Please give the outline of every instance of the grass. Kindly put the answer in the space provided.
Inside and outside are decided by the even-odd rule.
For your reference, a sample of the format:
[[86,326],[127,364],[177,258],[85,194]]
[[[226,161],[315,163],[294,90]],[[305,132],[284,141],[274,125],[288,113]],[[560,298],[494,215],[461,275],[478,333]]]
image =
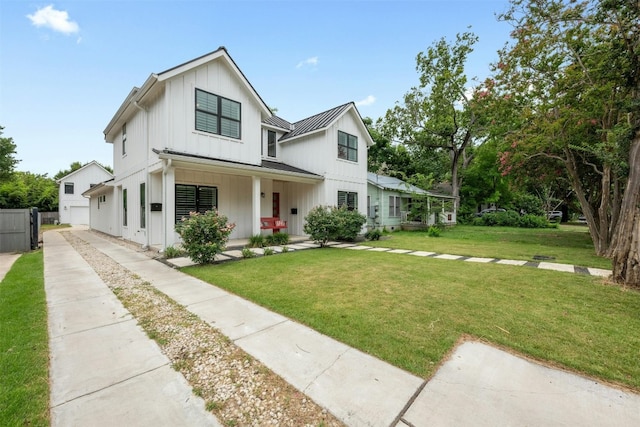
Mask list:
[[48,338],[47,327],[47,313],[44,286],[43,265],[43,255],[41,251],[24,254],[18,259],[0,284],[0,426],[49,426]]
[[640,292],[605,285],[595,277],[514,266],[460,262],[395,254],[354,251],[328,248],[284,254],[210,266],[185,268],[186,272],[235,293],[424,378],[431,376],[441,361],[462,336],[469,335],[516,351],[536,359],[640,390]]
[[389,234],[378,241],[369,241],[365,244],[372,246],[418,250],[459,255],[532,261],[535,255],[552,256],[554,262],[607,269],[611,269],[611,260],[596,255],[588,230],[585,226],[562,225],[558,228],[540,229],[533,229],[502,227],[487,227],[458,225],[441,233],[440,237],[429,237],[426,232],[416,232],[400,231]]

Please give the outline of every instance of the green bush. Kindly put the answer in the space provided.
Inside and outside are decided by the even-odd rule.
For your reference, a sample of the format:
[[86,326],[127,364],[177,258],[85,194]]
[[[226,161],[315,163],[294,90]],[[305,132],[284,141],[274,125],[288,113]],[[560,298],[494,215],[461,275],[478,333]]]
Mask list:
[[365,234],[365,238],[372,241],[375,240],[379,240],[382,235],[382,232],[378,229],[374,229],[367,231]]
[[519,214],[513,211],[507,211],[505,212],[487,213],[480,217],[475,217],[471,222],[472,225],[479,226],[500,226],[511,227],[534,228],[546,228],[551,226],[545,217],[529,214],[520,216]]
[[195,212],[191,212],[189,217],[184,217],[175,227],[176,231],[182,239],[182,246],[192,261],[198,264],[204,264],[213,262],[217,254],[221,253],[224,249],[228,240],[228,237],[236,225],[228,222],[227,217],[219,214],[215,209],[202,214]]
[[438,227],[433,225],[429,227],[427,231],[427,235],[430,237],[440,237],[441,231],[440,227]]
[[248,248],[243,248],[241,252],[243,258],[252,258],[256,256],[256,254]]
[[361,231],[363,226],[366,222],[366,216],[362,215],[356,210],[350,210],[345,206],[338,208],[332,208],[332,213],[336,216],[337,230],[336,240],[345,241],[354,241]]
[[257,234],[250,237],[248,246],[254,248],[261,248],[265,246],[265,236],[264,236],[260,234]]
[[175,246],[170,246],[165,249],[164,254],[167,259],[169,259],[181,257],[185,255],[186,253],[185,251],[179,248],[173,247]]
[[267,248],[264,248],[263,253],[265,256],[273,255],[275,253],[273,249],[269,247],[265,247]]
[[279,233],[274,233],[266,236],[265,239],[266,244],[272,246],[279,246],[286,245],[289,241],[289,236],[287,233],[281,232],[277,232]]
[[330,240],[340,240],[353,241],[357,236],[366,222],[366,217],[355,210],[350,210],[345,206],[339,207],[318,206],[313,208],[305,218],[304,232],[310,235],[311,239],[323,246]]

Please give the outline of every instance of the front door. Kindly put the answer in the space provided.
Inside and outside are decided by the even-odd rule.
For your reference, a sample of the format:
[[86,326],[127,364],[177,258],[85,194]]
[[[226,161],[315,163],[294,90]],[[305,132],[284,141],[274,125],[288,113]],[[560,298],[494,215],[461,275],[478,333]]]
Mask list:
[[273,193],[272,194],[272,216],[275,217],[279,218],[280,216],[280,194],[275,192]]

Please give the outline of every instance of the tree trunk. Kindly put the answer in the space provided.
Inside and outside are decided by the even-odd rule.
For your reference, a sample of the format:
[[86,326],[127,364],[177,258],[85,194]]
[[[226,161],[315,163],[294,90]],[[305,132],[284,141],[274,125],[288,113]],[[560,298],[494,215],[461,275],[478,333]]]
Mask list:
[[613,281],[630,286],[640,287],[640,132],[637,132],[631,146],[629,158],[630,171],[621,206],[620,216],[608,254],[612,258],[613,268]]
[[598,256],[604,256],[606,251],[608,242],[603,241],[600,229],[600,221],[597,220],[594,209],[589,201],[582,185],[581,178],[578,172],[575,157],[568,147],[564,151],[564,156],[563,161],[568,172],[572,187],[574,190],[587,223],[588,229],[593,242],[595,251]]

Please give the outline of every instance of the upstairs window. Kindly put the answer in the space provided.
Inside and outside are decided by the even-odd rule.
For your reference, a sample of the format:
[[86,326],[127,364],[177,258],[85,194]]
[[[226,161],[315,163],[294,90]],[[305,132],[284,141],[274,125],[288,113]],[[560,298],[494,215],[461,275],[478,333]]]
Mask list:
[[357,192],[352,192],[338,191],[338,207],[347,206],[348,210],[357,210],[357,206],[358,196]]
[[271,157],[276,157],[276,132],[268,130],[268,156]]
[[241,135],[240,131],[241,123],[241,104],[226,98],[209,93],[196,88],[195,123],[196,130],[228,137],[239,139]]
[[338,158],[350,161],[357,162],[358,141],[357,137],[340,131],[338,131]]
[[74,183],[65,183],[64,186],[64,194],[74,194]]

